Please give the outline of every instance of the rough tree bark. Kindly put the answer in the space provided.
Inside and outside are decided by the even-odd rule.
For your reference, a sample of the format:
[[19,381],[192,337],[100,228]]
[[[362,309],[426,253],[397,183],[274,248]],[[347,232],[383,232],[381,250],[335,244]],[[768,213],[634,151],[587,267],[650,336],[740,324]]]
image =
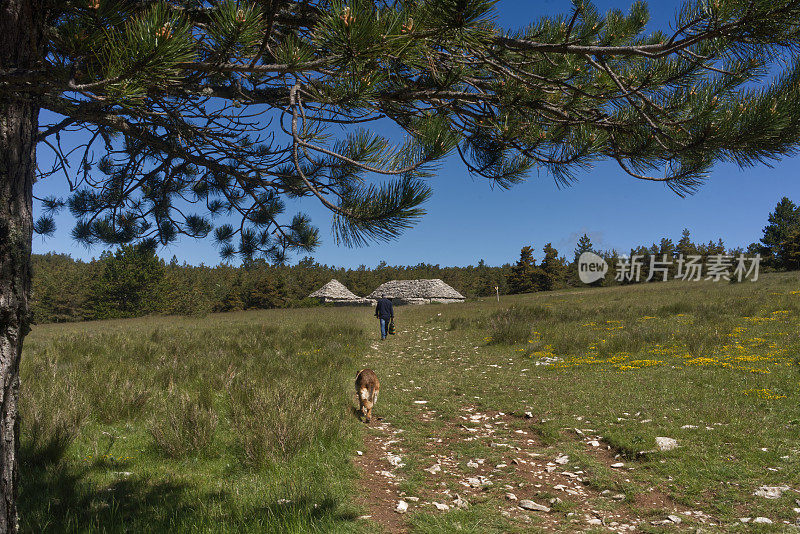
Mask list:
[[[31,281],[30,262],[33,220],[32,215],[32,193],[36,164],[35,152],[39,107],[30,95],[19,94],[14,97],[0,101],[0,533],[18,531],[17,513],[19,429],[18,410],[19,386],[19,366],[24,337],[28,333],[30,320],[28,302]],[[38,68],[41,55],[44,6],[42,0],[1,0],[0,5],[0,72]]]

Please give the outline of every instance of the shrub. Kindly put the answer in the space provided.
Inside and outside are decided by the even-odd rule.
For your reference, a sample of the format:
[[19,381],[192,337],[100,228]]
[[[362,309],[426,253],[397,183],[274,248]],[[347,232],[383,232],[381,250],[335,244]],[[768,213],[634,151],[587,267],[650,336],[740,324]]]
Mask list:
[[530,338],[532,329],[530,324],[524,314],[517,309],[513,308],[495,313],[490,320],[490,334],[492,344],[503,344],[510,345],[525,342]]
[[72,376],[53,361],[45,361],[36,365],[32,373],[35,379],[24,383],[20,402],[21,436],[21,460],[27,464],[39,466],[58,462],[79,433],[88,413],[85,400],[76,387]]
[[231,421],[242,456],[242,462],[249,467],[264,467],[275,461],[293,457],[309,444],[317,445],[324,444],[343,435],[346,412],[339,404],[330,400],[337,397],[337,391],[326,391],[321,383],[304,383],[285,376],[265,384],[245,379],[234,379],[228,387]]
[[116,370],[105,376],[97,376],[87,379],[91,381],[88,385],[89,392],[92,397],[92,413],[101,423],[113,423],[123,420],[136,418],[144,409],[150,398],[150,393],[138,377],[132,377],[128,375],[129,370]]
[[211,400],[200,395],[193,396],[186,392],[173,393],[167,395],[163,402],[162,409],[158,410],[150,422],[149,431],[158,450],[166,456],[172,458],[181,458],[202,452],[212,443],[217,424],[218,418],[211,404]]

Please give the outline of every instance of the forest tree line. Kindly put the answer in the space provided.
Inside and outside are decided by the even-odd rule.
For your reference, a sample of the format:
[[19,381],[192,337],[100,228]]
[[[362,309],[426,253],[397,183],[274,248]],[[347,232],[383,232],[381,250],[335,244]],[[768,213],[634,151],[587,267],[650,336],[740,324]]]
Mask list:
[[[179,263],[175,257],[169,263],[159,258],[152,247],[139,244],[124,245],[113,252],[103,252],[99,258],[86,262],[61,254],[33,255],[33,289],[31,306],[37,323],[132,317],[153,314],[203,315],[214,312],[318,305],[317,301],[306,296],[335,277],[357,295],[365,296],[384,282],[395,279],[439,278],[469,298],[508,294],[554,290],[583,285],[578,278],[576,262],[581,253],[591,250],[606,259],[611,273],[597,285],[615,285],[614,268],[621,257],[638,255],[672,259],[679,256],[700,255],[704,262],[711,256],[721,254],[733,256],[761,254],[761,270],[800,270],[800,207],[784,197],[769,216],[761,241],[744,248],[727,248],[721,239],[704,243],[694,243],[687,228],[676,242],[669,238],[622,253],[614,250],[596,250],[588,235],[582,235],[568,259],[548,242],[542,249],[542,261],[536,262],[534,246],[524,246],[517,261],[499,266],[488,266],[481,260],[476,266],[446,267],[422,263],[414,266],[392,266],[382,262],[374,268],[363,266],[348,269],[319,264],[310,257],[303,258],[296,265],[270,264],[263,260],[253,260],[242,265],[194,266]],[[648,274],[645,260],[641,281],[646,280]]]

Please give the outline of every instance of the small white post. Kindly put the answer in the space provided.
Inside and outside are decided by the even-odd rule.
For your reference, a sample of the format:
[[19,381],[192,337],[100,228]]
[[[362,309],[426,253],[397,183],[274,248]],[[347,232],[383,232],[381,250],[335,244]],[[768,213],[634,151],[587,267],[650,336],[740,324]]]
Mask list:
[[497,297],[497,301],[498,303],[500,302],[499,295],[499,286],[495,286],[496,293]]

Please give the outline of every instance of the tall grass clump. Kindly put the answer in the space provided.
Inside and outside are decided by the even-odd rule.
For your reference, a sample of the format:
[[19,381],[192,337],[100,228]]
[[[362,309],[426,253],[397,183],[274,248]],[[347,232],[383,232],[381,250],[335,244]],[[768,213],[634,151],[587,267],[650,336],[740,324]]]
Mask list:
[[208,389],[200,389],[199,393],[179,392],[174,391],[164,396],[160,401],[160,407],[156,410],[150,421],[148,429],[157,449],[164,455],[170,458],[177,459],[205,452],[213,440],[218,421],[218,417],[212,405],[214,400],[207,394]]
[[31,370],[35,379],[23,383],[24,394],[20,398],[21,444],[21,459],[29,465],[42,466],[58,462],[81,431],[88,414],[88,408],[84,396],[76,383],[76,376],[60,366],[56,360],[45,359],[33,362]]
[[489,335],[491,339],[490,344],[498,344],[511,345],[528,341],[531,336],[533,323],[550,317],[552,312],[547,308],[540,306],[526,306],[524,307],[513,307],[496,312],[490,316],[489,325]]
[[341,436],[344,429],[344,415],[348,412],[342,411],[340,403],[331,403],[325,391],[307,384],[299,384],[284,377],[265,384],[246,379],[234,381],[228,391],[231,415],[231,423],[235,433],[243,464],[249,467],[264,467],[275,461],[290,458],[310,444],[323,445]]

